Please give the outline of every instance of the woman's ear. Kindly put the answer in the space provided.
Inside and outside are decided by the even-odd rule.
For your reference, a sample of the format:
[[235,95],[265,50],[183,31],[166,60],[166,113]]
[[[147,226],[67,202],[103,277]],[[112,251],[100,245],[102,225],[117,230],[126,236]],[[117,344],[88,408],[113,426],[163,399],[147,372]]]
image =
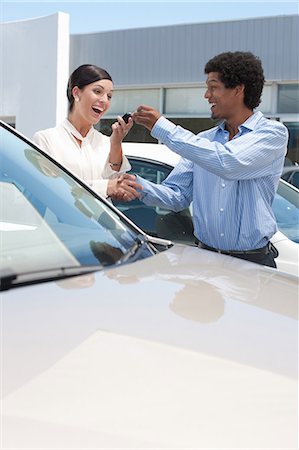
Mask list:
[[75,101],[79,101],[79,90],[78,86],[74,86],[72,90],[72,94],[75,100]]

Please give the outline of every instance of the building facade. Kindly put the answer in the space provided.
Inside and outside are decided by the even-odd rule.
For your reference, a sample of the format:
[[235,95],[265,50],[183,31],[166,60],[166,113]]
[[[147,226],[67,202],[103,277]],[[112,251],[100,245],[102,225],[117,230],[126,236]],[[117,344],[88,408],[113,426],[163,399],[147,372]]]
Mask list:
[[[196,133],[215,125],[211,119],[208,102],[204,99],[205,83],[204,65],[212,56],[225,51],[251,51],[262,60],[266,80],[261,103],[258,108],[267,116],[283,122],[288,127],[290,134],[288,157],[294,162],[299,162],[299,15],[292,15],[220,22],[176,25],[71,35],[68,37],[70,42],[68,75],[79,65],[89,63],[105,68],[113,78],[115,90],[110,110],[97,127],[109,136],[111,129],[111,123],[116,120],[116,116],[135,109],[140,104],[150,104],[172,121]],[[130,141],[155,141],[144,128],[134,125],[126,139]],[[56,93],[56,101],[61,103],[65,109],[65,89],[62,97]],[[53,126],[57,117],[53,117],[44,127]],[[32,118],[32,129],[38,122]],[[45,103],[50,99],[44,98]],[[13,111],[8,115],[13,116]]]
[[70,37],[69,32],[69,15],[64,13],[58,13],[48,16],[0,24],[0,119],[14,126],[25,135],[31,138],[36,130],[53,126],[65,117],[67,105],[67,101],[65,93],[69,72]]

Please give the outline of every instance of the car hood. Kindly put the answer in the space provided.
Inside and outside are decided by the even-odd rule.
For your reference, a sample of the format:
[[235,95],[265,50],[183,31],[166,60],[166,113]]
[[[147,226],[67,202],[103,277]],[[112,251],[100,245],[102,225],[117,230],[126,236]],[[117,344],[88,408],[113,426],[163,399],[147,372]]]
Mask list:
[[237,259],[190,247],[176,246],[151,258],[118,268],[61,281],[15,289],[2,293],[2,341],[3,359],[2,381],[3,445],[9,447],[18,446],[30,448],[149,448],[198,448],[233,447],[237,448],[292,447],[297,439],[297,280],[279,272]]

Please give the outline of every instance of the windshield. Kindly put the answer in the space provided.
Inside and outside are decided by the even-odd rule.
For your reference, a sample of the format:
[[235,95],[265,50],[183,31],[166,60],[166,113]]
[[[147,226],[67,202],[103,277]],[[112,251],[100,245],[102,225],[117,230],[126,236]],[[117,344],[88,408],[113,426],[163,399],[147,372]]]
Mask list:
[[[90,192],[61,168],[28,143],[1,124],[0,133],[0,240],[1,244],[0,269],[10,270],[17,273],[64,267],[99,265],[106,266],[116,263],[133,245],[139,233],[125,221],[120,218],[106,202]],[[140,258],[153,254],[145,247],[139,255]]]

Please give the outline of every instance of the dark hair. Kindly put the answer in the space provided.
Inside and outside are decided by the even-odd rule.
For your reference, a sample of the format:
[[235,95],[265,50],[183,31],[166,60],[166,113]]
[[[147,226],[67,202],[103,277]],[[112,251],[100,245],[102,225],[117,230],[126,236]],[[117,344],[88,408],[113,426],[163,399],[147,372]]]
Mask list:
[[262,65],[260,59],[250,52],[245,52],[238,51],[234,52],[224,52],[214,57],[207,62],[205,66],[205,73],[216,72],[219,74],[220,79],[224,84],[226,88],[233,88],[239,85],[244,85],[244,102],[246,106],[252,110],[260,104],[261,100],[261,96],[265,80],[264,77]]
[[94,65],[88,64],[84,64],[75,69],[69,78],[67,88],[67,96],[69,103],[69,111],[71,111],[73,107],[74,102],[74,98],[72,93],[72,89],[77,85],[81,90],[85,86],[95,82],[99,80],[106,79],[113,81],[111,77],[107,71],[101,68]]

